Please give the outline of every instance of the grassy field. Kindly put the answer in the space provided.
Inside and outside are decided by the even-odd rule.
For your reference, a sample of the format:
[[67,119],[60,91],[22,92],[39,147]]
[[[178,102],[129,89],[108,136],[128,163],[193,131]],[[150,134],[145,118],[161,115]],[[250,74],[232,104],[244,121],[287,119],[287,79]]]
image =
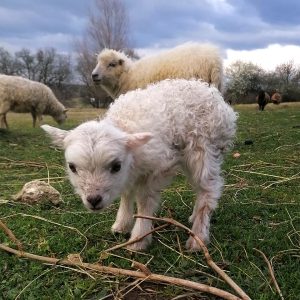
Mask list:
[[[211,230],[211,242],[208,247],[212,257],[252,298],[261,300],[280,299],[271,281],[267,265],[263,257],[255,249],[262,251],[272,264],[277,281],[285,299],[300,299],[300,109],[300,104],[283,104],[279,106],[269,104],[264,112],[258,112],[256,105],[243,105],[234,107],[239,113],[237,140],[233,150],[226,158],[223,168],[226,185],[218,208],[213,215]],[[232,291],[206,264],[201,253],[189,253],[184,250],[184,243],[188,237],[186,233],[173,227],[168,227],[154,234],[153,243],[147,252],[132,254],[123,248],[107,254],[102,251],[124,241],[127,237],[111,234],[110,229],[115,217],[118,206],[117,202],[108,210],[100,214],[94,214],[87,212],[65,176],[63,152],[54,149],[40,128],[31,128],[31,116],[23,114],[8,114],[10,131],[0,130],[0,217],[14,233],[23,245],[24,251],[51,257],[64,258],[71,253],[79,253],[85,262],[98,262],[103,265],[131,269],[132,259],[146,264],[152,272],[187,279]],[[132,278],[84,272],[78,269],[46,265],[39,262],[23,259],[0,250],[0,299],[218,299],[208,295],[170,285],[165,285],[143,282],[138,285]],[[180,173],[171,186],[162,193],[162,206],[156,215],[171,217],[188,226],[188,217],[191,213],[194,194]],[[25,183],[35,179],[48,180],[62,194],[63,203],[56,207],[46,203],[31,205],[12,201],[11,196],[17,193]],[[94,109],[74,110],[69,111],[69,118],[63,128],[71,128],[83,121],[94,118],[103,111]],[[4,233],[0,231],[0,242],[15,247]],[[247,139],[253,140],[253,145],[244,145]],[[55,124],[47,116],[44,123]],[[241,153],[239,158],[232,157],[235,152]]]

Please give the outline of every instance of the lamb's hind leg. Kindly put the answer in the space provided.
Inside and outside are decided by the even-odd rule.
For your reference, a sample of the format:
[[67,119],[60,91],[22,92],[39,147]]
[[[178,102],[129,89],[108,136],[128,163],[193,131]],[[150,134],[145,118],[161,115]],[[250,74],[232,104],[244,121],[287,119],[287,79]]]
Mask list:
[[[189,175],[197,193],[195,205],[190,220],[193,223],[192,230],[202,241],[207,242],[209,241],[210,218],[213,211],[216,208],[219,197],[220,197],[223,184],[223,180],[220,175],[221,155],[218,151],[211,152],[200,150],[188,154],[187,165]],[[193,237],[190,237],[186,244],[187,249],[194,251],[200,248],[198,244]]]

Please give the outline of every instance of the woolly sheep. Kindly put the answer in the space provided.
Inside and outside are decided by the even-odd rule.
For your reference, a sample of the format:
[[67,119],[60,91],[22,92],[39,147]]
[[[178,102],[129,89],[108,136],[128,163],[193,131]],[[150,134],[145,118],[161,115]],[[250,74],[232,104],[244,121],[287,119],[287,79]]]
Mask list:
[[276,92],[272,95],[271,99],[274,105],[275,104],[277,105],[281,103],[282,99],[282,97],[280,93]]
[[[119,97],[110,108],[103,120],[83,123],[70,132],[46,125],[41,126],[51,137],[54,144],[64,149],[69,178],[87,208],[95,212],[100,211],[111,204],[121,194],[121,200],[115,223],[112,227],[113,232],[131,232],[131,241],[151,231],[152,224],[150,220],[137,218],[133,227],[134,197],[137,201],[137,214],[152,216],[158,207],[160,200],[160,192],[172,179],[179,167],[185,171],[197,194],[195,205],[190,220],[193,224],[192,229],[195,234],[206,242],[209,238],[210,217],[220,197],[223,184],[221,174],[221,165],[224,153],[231,146],[236,127],[236,115],[230,106],[226,103],[216,88],[198,80],[165,80],[142,89],[129,92]],[[148,236],[128,247],[133,250],[144,250],[152,239]],[[191,236],[186,245],[189,250],[198,250],[199,246]]]
[[200,78],[205,81],[214,85],[220,90],[222,85],[222,60],[220,56],[219,51],[215,46],[208,44],[187,43],[156,55],[145,57],[134,62],[123,53],[110,49],[104,49],[98,56],[98,63],[92,73],[92,77],[95,84],[99,84],[113,99],[127,91],[139,88],[144,88],[150,83],[154,83],[166,79],[182,78],[183,79]]
[[5,127],[8,128],[6,117],[7,112],[11,111],[19,113],[31,113],[33,120],[33,128],[36,124],[36,118],[40,122],[42,119],[42,115],[50,115],[60,124],[64,122],[66,118],[66,109],[57,99],[49,87],[39,82],[29,80],[18,76],[0,75],[0,110],[1,128]]

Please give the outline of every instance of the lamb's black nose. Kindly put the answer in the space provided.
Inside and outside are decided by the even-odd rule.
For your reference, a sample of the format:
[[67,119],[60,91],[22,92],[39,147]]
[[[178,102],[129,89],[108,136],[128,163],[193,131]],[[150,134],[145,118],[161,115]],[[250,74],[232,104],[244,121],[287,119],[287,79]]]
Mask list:
[[97,196],[89,196],[87,197],[87,201],[91,204],[93,208],[96,208],[98,204],[100,204],[102,201],[102,197],[99,195],[95,195]]
[[97,80],[98,78],[98,74],[96,73],[92,73],[92,78],[93,80]]

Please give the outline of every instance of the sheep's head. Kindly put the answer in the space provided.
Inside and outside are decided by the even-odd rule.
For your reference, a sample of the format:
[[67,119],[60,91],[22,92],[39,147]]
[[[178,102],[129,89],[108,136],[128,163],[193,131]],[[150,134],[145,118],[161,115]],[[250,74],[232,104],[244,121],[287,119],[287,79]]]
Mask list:
[[53,116],[55,120],[58,124],[60,124],[64,123],[67,118],[67,112],[68,110],[64,108],[62,108],[64,109],[57,114]]
[[41,126],[51,137],[54,144],[64,149],[67,168],[70,180],[76,191],[81,197],[83,203],[90,211],[99,211],[108,206],[127,188],[132,179],[133,174],[134,151],[149,141],[153,136],[149,133],[128,134],[115,127],[111,124],[104,121],[101,122],[91,121],[82,124],[73,130],[67,131],[46,125]]
[[97,60],[97,64],[95,68],[92,73],[92,77],[93,81],[96,85],[101,85],[108,94],[114,98],[120,87],[120,78],[124,72],[128,70],[129,65],[131,61],[124,53],[120,52],[110,49],[104,49],[98,56]]

